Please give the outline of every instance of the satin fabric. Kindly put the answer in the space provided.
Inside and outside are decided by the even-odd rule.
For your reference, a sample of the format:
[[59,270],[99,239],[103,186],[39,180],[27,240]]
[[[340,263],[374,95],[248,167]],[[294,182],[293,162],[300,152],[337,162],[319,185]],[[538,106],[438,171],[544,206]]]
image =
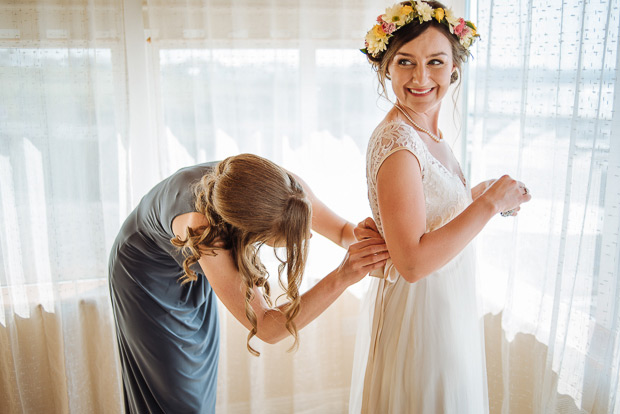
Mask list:
[[198,280],[181,285],[179,278],[183,275],[182,264],[184,258],[179,250],[169,242],[173,238],[172,221],[176,216],[195,211],[191,186],[213,167],[213,162],[182,169],[158,184],[144,197],[122,226],[111,251],[109,263],[109,281],[121,362],[125,410],[129,413],[213,413],[215,409],[219,346],[219,326],[216,297],[197,263],[193,269],[198,275]]

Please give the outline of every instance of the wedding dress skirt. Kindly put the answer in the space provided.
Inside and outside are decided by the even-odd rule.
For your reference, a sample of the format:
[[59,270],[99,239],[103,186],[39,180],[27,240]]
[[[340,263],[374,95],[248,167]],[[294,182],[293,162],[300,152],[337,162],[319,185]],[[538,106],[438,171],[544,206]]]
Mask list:
[[[473,246],[469,245],[461,253],[440,269],[419,281],[411,284],[403,279],[390,261],[386,264],[382,278],[372,278],[359,321],[349,408],[349,413],[397,414],[488,413],[488,403],[482,320],[479,315],[475,282],[475,254]],[[382,232],[376,194],[376,176],[382,162],[390,155],[399,150],[408,150],[416,156],[421,166],[426,204],[427,232],[437,229],[458,215],[471,201],[470,191],[457,176],[450,172],[432,156],[414,129],[398,121],[381,124],[375,131],[369,144],[367,166],[370,203],[378,229]]]

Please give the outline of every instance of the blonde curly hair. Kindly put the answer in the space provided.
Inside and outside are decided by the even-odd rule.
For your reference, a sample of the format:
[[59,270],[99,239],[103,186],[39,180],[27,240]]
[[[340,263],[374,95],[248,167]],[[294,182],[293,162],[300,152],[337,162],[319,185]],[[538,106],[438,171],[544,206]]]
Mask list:
[[[211,173],[205,175],[194,187],[195,209],[207,218],[208,226],[193,229],[188,227],[185,240],[178,236],[170,240],[172,244],[181,248],[186,257],[183,263],[184,274],[181,278],[182,283],[197,280],[197,274],[189,268],[204,255],[216,255],[218,249],[230,249],[245,288],[245,314],[252,327],[247,338],[247,349],[254,355],[260,355],[250,344],[250,339],[257,334],[257,317],[250,304],[254,297],[254,287],[263,288],[263,296],[269,306],[273,306],[270,296],[269,275],[259,256],[259,249],[266,241],[286,247],[286,259],[279,259],[278,281],[289,301],[284,311],[287,329],[294,339],[293,349],[298,346],[298,334],[294,319],[299,314],[300,302],[299,287],[301,283],[308,253],[307,241],[311,230],[312,207],[302,187],[294,176],[267,159],[251,154],[240,154],[219,162]],[[281,279],[285,268],[287,279],[286,283]]]

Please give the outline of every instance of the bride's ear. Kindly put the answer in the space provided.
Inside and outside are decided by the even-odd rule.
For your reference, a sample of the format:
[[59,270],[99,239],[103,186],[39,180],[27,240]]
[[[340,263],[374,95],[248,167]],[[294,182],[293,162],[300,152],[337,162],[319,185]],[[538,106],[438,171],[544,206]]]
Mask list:
[[450,84],[452,84],[456,82],[458,80],[459,76],[458,70],[456,68],[452,71],[450,79]]

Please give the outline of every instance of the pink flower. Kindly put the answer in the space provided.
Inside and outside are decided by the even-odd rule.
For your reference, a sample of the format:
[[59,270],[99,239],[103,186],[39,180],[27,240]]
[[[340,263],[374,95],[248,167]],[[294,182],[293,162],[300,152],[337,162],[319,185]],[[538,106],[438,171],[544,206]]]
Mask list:
[[463,18],[459,18],[459,23],[454,29],[455,34],[459,35],[460,37],[462,33],[464,28],[465,28],[465,21]]
[[389,23],[383,22],[382,24],[382,28],[385,33],[388,34],[388,35],[393,33],[396,29],[396,25],[393,23]]
[[384,23],[383,19],[383,15],[379,15],[376,20],[379,24],[383,24]]

